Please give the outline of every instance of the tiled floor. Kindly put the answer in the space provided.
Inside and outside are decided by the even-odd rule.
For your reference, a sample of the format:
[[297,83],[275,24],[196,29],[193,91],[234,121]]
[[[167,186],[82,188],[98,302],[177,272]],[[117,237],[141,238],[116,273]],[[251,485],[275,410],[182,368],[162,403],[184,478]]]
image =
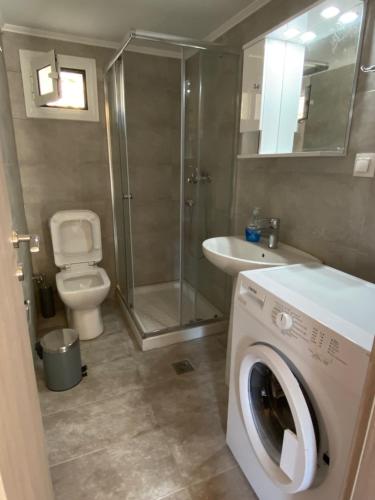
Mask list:
[[[224,381],[225,355],[225,338],[219,335],[200,340],[142,353],[129,336],[120,314],[113,305],[105,304],[104,309],[105,332],[99,339],[83,343],[81,348],[83,361],[88,364],[88,377],[70,391],[56,393],[46,390],[40,372],[37,377],[56,500],[255,500],[255,496],[236,464],[225,442],[226,403],[227,391]],[[170,363],[188,358],[196,370],[182,375],[176,375]]]

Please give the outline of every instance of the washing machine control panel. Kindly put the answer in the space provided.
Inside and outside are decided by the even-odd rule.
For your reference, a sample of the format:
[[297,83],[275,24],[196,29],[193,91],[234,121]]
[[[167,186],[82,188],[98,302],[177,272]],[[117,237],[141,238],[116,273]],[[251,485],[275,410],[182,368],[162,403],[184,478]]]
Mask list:
[[293,326],[293,317],[291,314],[284,312],[281,311],[276,314],[274,319],[276,324],[281,330],[286,331],[290,330]]
[[267,298],[269,303],[267,309],[270,309],[272,326],[278,330],[281,334],[297,341],[302,340],[309,352],[312,358],[324,365],[328,365],[334,363],[339,363],[345,366],[348,364],[345,347],[346,341],[336,333],[282,301],[270,295]]
[[263,289],[258,285],[248,282],[239,288],[239,293],[236,298],[238,303],[269,330],[273,336],[269,339],[269,333],[265,335],[265,342],[275,341],[275,346],[282,350],[285,343],[304,359],[304,362],[310,362],[315,369],[327,370],[342,382],[346,380],[349,385],[351,384],[351,374],[354,369],[361,373],[368,362],[368,353],[361,349],[348,339],[282,300],[278,297]]

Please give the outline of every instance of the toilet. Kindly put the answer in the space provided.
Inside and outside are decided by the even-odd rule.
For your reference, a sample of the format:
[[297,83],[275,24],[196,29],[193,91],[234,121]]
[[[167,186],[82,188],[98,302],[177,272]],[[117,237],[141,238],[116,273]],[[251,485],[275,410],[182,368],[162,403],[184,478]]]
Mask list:
[[50,220],[50,226],[55,264],[62,270],[56,274],[56,283],[58,292],[61,299],[66,306],[69,326],[78,332],[80,340],[88,340],[99,336],[103,331],[103,323],[100,309],[100,305],[108,294],[110,287],[110,281],[105,270],[97,265],[102,259],[102,249],[100,220],[97,214],[89,210],[66,210],[55,213]]

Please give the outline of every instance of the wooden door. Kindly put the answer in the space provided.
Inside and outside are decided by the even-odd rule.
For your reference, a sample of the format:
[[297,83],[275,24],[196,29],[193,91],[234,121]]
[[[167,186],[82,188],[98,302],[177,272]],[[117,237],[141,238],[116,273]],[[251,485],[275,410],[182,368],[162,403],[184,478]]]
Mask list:
[[15,276],[17,264],[17,253],[10,242],[11,228],[11,213],[5,179],[4,164],[0,160],[0,496],[1,500],[53,500],[53,495],[46,453],[40,408],[37,391],[21,284]]

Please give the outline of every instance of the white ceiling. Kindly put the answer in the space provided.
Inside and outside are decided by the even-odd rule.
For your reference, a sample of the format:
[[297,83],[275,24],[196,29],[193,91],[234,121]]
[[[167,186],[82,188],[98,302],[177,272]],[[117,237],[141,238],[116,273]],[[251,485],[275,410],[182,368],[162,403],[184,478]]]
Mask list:
[[230,18],[251,5],[256,6],[261,4],[261,0],[104,0],[0,0],[0,16],[6,24],[20,26],[64,34],[119,43],[131,29],[140,29],[179,35],[202,39],[222,25]]

